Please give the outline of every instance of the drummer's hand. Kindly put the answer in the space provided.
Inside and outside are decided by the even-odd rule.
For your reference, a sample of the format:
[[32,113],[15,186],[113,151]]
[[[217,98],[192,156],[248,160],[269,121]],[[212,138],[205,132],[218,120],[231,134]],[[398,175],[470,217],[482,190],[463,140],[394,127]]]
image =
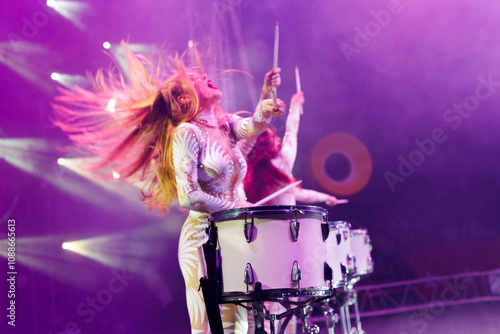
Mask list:
[[282,115],[283,115],[286,106],[284,102],[282,100],[278,99],[277,100],[277,105],[278,109],[274,109],[273,99],[266,99],[261,102],[261,107],[263,114],[267,116],[278,117]]
[[298,105],[303,105],[305,101],[304,94],[304,92],[298,92],[293,95],[291,99],[291,105],[300,104]]
[[275,87],[279,87],[281,83],[281,78],[280,76],[281,68],[277,67],[279,68],[274,68],[265,74],[264,82],[262,90],[262,94],[263,94],[265,98],[269,97],[274,86]]
[[325,202],[325,204],[329,206],[333,206],[337,204],[338,199],[334,196],[329,196],[329,197]]

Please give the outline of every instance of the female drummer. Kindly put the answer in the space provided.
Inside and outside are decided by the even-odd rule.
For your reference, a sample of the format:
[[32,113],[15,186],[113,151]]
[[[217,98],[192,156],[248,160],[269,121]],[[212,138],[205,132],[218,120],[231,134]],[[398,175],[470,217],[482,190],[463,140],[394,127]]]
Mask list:
[[[265,132],[258,137],[252,149],[248,155],[248,169],[247,176],[244,182],[245,191],[250,202],[255,203],[271,194],[296,181],[292,174],[292,172],[297,153],[297,135],[300,119],[300,110],[304,103],[304,94],[301,92],[293,95],[289,112],[286,122],[286,131],[282,143],[275,130],[271,127],[267,128]],[[269,200],[265,205],[295,205],[297,201],[305,203],[317,203],[322,202],[330,206],[337,205],[337,197],[328,194],[306,189],[299,187],[295,187]]]
[[[159,209],[165,212],[174,199],[178,199],[180,205],[190,210],[189,215],[182,228],[179,244],[179,262],[185,282],[188,309],[193,333],[208,333],[209,326],[202,294],[199,287],[202,270],[198,248],[206,239],[205,231],[208,215],[214,212],[246,205],[242,184],[247,168],[244,157],[235,142],[250,136],[256,136],[266,129],[272,117],[280,116],[284,110],[284,103],[279,99],[275,110],[272,100],[261,99],[252,117],[244,118],[225,113],[218,104],[223,94],[205,74],[201,65],[186,67],[181,56],[169,59],[174,73],[165,79],[160,68],[138,55],[132,54],[124,43],[129,74],[126,84],[122,75],[106,74],[99,70],[94,80],[95,92],[78,87],[73,91],[65,91],[56,100],[55,110],[57,117],[56,124],[64,130],[75,143],[77,148],[102,158],[101,162],[91,169],[97,173],[111,175],[111,171],[130,181],[145,181],[142,191],[146,204],[152,209]],[[222,319],[227,332],[246,333],[248,327],[246,310],[235,305],[223,306]],[[278,69],[266,73],[263,92],[267,92],[271,86],[278,86],[281,81]]]

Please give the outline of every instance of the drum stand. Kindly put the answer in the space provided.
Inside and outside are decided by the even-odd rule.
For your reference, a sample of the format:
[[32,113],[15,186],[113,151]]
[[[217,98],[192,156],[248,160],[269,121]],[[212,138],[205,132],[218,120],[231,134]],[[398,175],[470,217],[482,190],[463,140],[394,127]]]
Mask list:
[[330,300],[325,300],[325,301],[321,303],[321,310],[322,310],[325,317],[325,320],[326,326],[328,330],[328,334],[334,334],[335,324],[340,321],[339,320],[339,316],[338,315],[333,308],[329,305]]
[[[314,324],[309,324],[309,318],[312,312],[314,303],[320,303],[326,318],[329,330],[329,334],[333,334],[334,325],[338,321],[338,317],[329,305],[329,301],[332,297],[331,295],[319,297],[310,297],[302,301],[294,301],[283,298],[289,292],[283,292],[283,296],[270,299],[262,298],[261,282],[256,282],[256,288],[251,295],[253,299],[251,312],[254,316],[256,329],[255,334],[264,334],[264,321],[269,319],[271,334],[284,334],[288,324],[294,315],[300,316],[302,323],[302,332],[308,334],[317,334],[320,330],[318,326]],[[264,302],[267,301],[277,302],[290,309],[280,314],[270,314],[266,308]],[[284,321],[278,329],[280,319],[284,319]],[[300,297],[300,292],[297,292],[295,296]],[[296,307],[290,308],[291,305]],[[272,292],[275,294],[280,292]]]
[[[363,332],[360,316],[359,307],[357,299],[357,294],[354,288],[354,284],[356,284],[360,279],[360,277],[355,277],[347,282],[344,288],[344,294],[342,302],[339,307],[341,316],[341,321],[343,330],[343,334],[365,334],[364,330]],[[350,313],[350,306],[353,306],[354,308],[356,323],[356,327],[352,327]]]

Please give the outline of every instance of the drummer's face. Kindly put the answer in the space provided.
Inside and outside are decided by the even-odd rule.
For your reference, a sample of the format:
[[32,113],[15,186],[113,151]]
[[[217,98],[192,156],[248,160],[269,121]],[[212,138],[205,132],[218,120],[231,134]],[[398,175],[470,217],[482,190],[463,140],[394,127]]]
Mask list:
[[208,79],[208,77],[204,74],[191,73],[189,75],[195,87],[196,91],[201,103],[211,102],[214,103],[218,101],[222,97],[222,93],[218,87],[214,86],[212,81]]

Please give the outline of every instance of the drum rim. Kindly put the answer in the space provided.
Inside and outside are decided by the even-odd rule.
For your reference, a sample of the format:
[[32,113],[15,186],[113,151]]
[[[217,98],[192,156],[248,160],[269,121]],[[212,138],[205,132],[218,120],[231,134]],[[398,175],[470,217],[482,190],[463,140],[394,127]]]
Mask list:
[[[262,290],[262,300],[274,300],[275,298],[294,297],[307,297],[316,296],[320,297],[333,295],[337,289],[343,286],[345,282],[344,281],[340,282],[336,282],[336,284],[330,288],[328,287],[310,287],[298,289],[294,288],[288,288],[268,289]],[[220,299],[224,302],[239,301],[252,301],[253,297],[251,293],[240,292],[236,292],[223,292]]]
[[220,211],[212,213],[209,217],[209,221],[216,221],[222,219],[226,219],[237,218],[245,215],[245,213],[251,216],[255,216],[267,214],[278,214],[298,212],[299,214],[310,215],[315,215],[325,217],[328,215],[328,210],[324,208],[316,206],[304,205],[273,205],[269,206],[261,206],[251,207],[237,208]]

